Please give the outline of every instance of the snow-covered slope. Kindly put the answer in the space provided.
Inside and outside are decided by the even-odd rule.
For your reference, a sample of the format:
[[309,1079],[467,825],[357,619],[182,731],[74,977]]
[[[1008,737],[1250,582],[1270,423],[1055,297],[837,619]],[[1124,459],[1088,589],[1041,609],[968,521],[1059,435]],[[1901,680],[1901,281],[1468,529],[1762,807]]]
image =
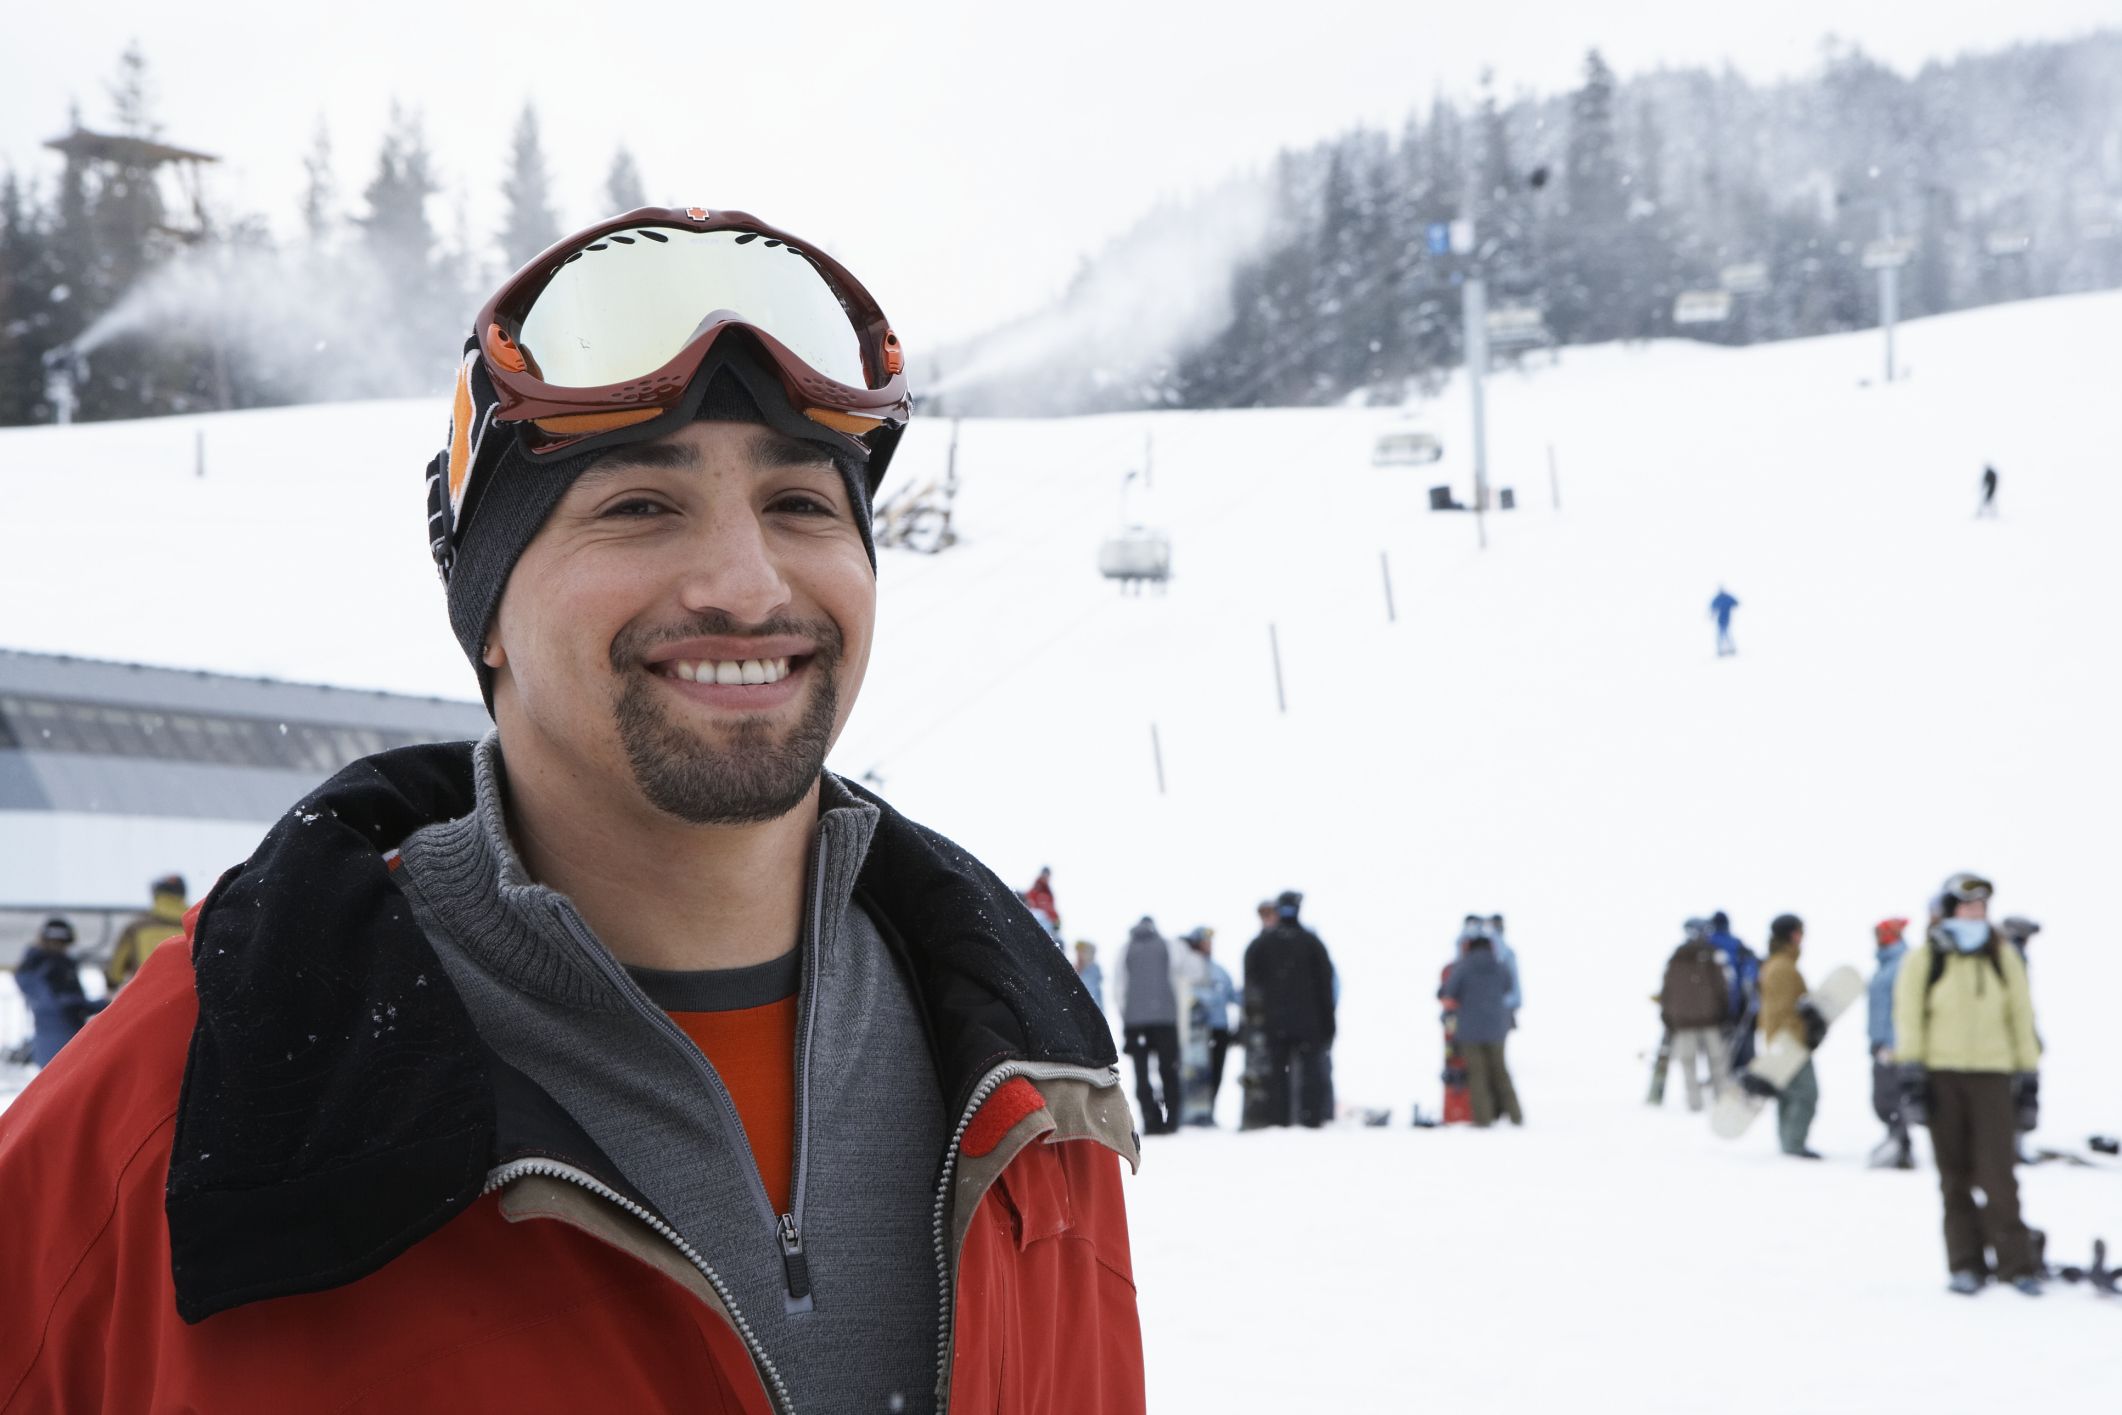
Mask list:
[[[1876,335],[1730,350],[1683,344],[1585,349],[1489,384],[1492,480],[1517,489],[1521,509],[1487,521],[1425,511],[1428,484],[1469,481],[1463,384],[1414,413],[1448,448],[1438,468],[1374,470],[1368,450],[1400,410],[1279,411],[965,424],[959,548],[933,559],[887,551],[872,678],[835,761],[1022,881],[1051,863],[1068,934],[1115,945],[1136,916],[1215,925],[1233,965],[1259,896],[1297,886],[1344,979],[1339,1088],[1358,1103],[1437,1106],[1434,982],[1462,913],[1506,913],[1528,996],[1512,1057],[1532,1124],[1524,1134],[1189,1135],[1155,1143],[1132,1195],[1155,1411],[1553,1407],[1591,1391],[1635,1409],[1839,1409],[2088,1395],[2116,1332],[2083,1292],[1946,1304],[1931,1178],[1857,1169],[1874,1134],[1860,1020],[1837,1029],[1822,1060],[1821,1168],[1776,1159],[1766,1124],[1737,1145],[1640,1105],[1659,969],[1684,917],[1723,906],[1756,945],[1777,911],[1808,919],[1807,972],[1868,961],[1874,920],[1913,914],[1947,871],[1975,867],[1999,880],[1998,910],[2041,919],[2032,970],[2048,1053],[2045,1134],[2122,1130],[2114,911],[2122,570],[2108,543],[2122,517],[2114,351],[2122,294],[2008,306],[1903,326],[1904,383],[1876,387]],[[0,434],[0,645],[427,692],[470,693],[422,545],[421,469],[442,429],[440,407],[384,403]],[[1124,513],[1173,532],[1177,575],[1167,595],[1123,599],[1092,568],[1149,434],[1155,474]],[[2030,1215],[2067,1251],[2122,1232],[2122,1174],[2041,1168],[2025,1180]],[[1716,660],[1705,606],[1721,582],[1740,598],[1737,659]],[[940,472],[948,428],[916,424],[894,480]],[[1972,518],[1983,461],[2002,472],[2001,518]],[[1280,639],[1288,713],[1277,712],[1268,626]],[[1380,554],[1389,557],[1399,621],[1386,620]]]

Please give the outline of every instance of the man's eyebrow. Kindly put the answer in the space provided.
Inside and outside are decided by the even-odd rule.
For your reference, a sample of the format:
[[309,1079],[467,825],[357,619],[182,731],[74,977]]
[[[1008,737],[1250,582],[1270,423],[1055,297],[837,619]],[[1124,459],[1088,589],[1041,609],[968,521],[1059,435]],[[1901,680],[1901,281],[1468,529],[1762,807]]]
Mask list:
[[[600,455],[581,476],[585,479],[627,471],[652,470],[695,470],[701,465],[697,448],[682,441],[660,440],[619,446]],[[831,454],[823,448],[761,426],[749,437],[745,450],[756,464],[771,469],[835,466]]]
[[833,466],[833,460],[830,453],[816,444],[799,440],[772,429],[761,427],[750,439],[748,450],[755,461],[766,467],[780,469],[807,466]]
[[697,450],[688,443],[668,441],[653,441],[634,444],[625,444],[602,453],[582,474],[583,479],[626,470],[690,470],[700,465]]

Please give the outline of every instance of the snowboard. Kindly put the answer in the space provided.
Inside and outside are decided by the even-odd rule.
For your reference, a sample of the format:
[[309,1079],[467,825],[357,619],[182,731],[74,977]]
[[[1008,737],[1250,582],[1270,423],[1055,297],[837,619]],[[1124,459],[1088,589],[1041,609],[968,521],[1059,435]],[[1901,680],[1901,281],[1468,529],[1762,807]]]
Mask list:
[[[1801,1072],[1813,1053],[1786,1031],[1761,1048],[1743,1073],[1777,1093]],[[1800,1001],[1809,1002],[1830,1024],[1867,992],[1867,983],[1855,967],[1838,967]],[[1734,1085],[1718,1098],[1711,1112],[1711,1128],[1716,1135],[1729,1139],[1742,1135],[1766,1106],[1769,1097],[1750,1093],[1743,1085]]]
[[1278,1117],[1273,1113],[1274,1079],[1269,1045],[1266,1035],[1263,1010],[1258,998],[1249,989],[1241,1002],[1241,1043],[1246,1055],[1240,1076],[1241,1104],[1241,1129],[1248,1130],[1268,1127],[1286,1121],[1286,1116]]
[[[1444,1090],[1442,1120],[1444,1124],[1472,1123],[1473,1115],[1466,1062],[1457,1041],[1457,1024],[1458,1002],[1452,999],[1443,999],[1441,1016],[1444,1045],[1444,1064],[1441,1076]],[[1450,975],[1451,968],[1448,964],[1440,978],[1440,985]]]
[[1213,1124],[1212,1099],[1210,1092],[1210,1036],[1207,1009],[1197,1001],[1189,1003],[1188,1018],[1189,1024],[1182,1042],[1180,1059],[1182,1096],[1179,1111],[1179,1124],[1202,1126]]
[[1654,1056],[1646,1104],[1662,1107],[1670,1065],[1672,1048],[1672,1035],[1668,1030],[1662,1036]]

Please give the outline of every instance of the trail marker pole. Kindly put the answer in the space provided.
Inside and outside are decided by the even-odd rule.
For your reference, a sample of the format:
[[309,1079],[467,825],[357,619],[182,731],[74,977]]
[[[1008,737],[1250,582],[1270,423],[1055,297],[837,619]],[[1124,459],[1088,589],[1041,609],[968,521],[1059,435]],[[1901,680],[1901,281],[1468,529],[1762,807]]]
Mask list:
[[204,430],[200,429],[195,431],[195,477],[202,478],[206,475],[205,440]]
[[1278,710],[1286,716],[1287,708],[1282,667],[1279,651],[1279,643],[1276,626],[1270,622],[1269,629],[1270,644],[1278,706]]
[[1550,474],[1551,490],[1553,509],[1557,511],[1561,509],[1558,468],[1554,445],[1550,442],[1547,446],[1547,457]]
[[1159,796],[1167,795],[1165,774],[1161,751],[1161,743],[1157,725],[1153,722],[1150,726],[1150,732]]
[[1480,548],[1486,549],[1485,520],[1488,498],[1486,455],[1485,404],[1483,381],[1488,361],[1485,277],[1472,273],[1465,281],[1462,298],[1464,357],[1468,376],[1472,423],[1472,443],[1474,482],[1474,507]]
[[1380,559],[1383,576],[1385,600],[1389,623],[1396,623],[1397,620],[1388,552],[1381,550]]

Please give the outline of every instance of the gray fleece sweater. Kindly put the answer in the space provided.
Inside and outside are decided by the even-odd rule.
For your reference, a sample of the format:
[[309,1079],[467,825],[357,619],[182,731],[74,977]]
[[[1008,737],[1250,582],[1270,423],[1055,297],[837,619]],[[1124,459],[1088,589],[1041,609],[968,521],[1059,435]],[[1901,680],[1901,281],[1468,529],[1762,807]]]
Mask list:
[[[626,1178],[723,1278],[797,1410],[811,1412],[923,1411],[932,1408],[941,1313],[931,1214],[949,1123],[909,984],[868,916],[850,897],[876,823],[876,812],[826,775],[812,857],[799,970],[795,1171],[789,1215],[774,1213],[730,1099],[702,1054],[593,935],[569,900],[528,878],[504,825],[505,775],[494,735],[475,751],[476,806],[469,816],[418,831],[401,846],[403,890],[487,1044],[561,1103]],[[657,991],[684,990],[684,975],[662,974]],[[788,1262],[792,1226],[804,1260]]]

